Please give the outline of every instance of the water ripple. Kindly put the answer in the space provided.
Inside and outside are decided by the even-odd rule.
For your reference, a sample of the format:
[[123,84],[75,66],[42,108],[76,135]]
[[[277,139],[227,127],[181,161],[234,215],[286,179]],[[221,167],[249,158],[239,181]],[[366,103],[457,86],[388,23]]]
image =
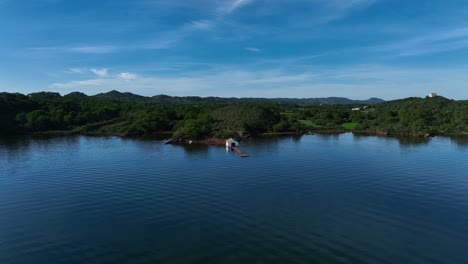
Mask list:
[[464,150],[445,138],[435,138],[430,143],[416,145],[406,140],[372,137],[356,137],[346,134],[338,136],[317,135],[312,137],[271,139],[264,141],[245,141],[241,148],[252,157],[243,160],[221,147],[189,146],[163,146],[160,142],[79,137],[11,142],[0,146],[0,171],[0,264],[51,263],[294,263],[465,263],[468,258],[466,247],[468,228],[468,181]]

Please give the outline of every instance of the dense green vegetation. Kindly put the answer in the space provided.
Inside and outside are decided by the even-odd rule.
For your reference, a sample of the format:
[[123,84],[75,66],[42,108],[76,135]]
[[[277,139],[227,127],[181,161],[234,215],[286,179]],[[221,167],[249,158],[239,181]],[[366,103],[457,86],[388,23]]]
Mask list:
[[133,136],[154,132],[173,132],[177,138],[198,139],[214,136],[223,137],[232,136],[239,132],[256,134],[278,130],[285,131],[295,131],[287,118],[283,118],[279,113],[280,108],[278,103],[264,102],[257,103],[239,102],[228,103],[215,101],[201,102],[196,98],[191,103],[187,98],[182,102],[177,99],[172,101],[166,98],[166,102],[158,102],[150,101],[136,95],[112,92],[107,94],[90,97],[79,93],[74,93],[64,96],[54,93],[41,92],[28,95],[0,93],[0,121],[2,134],[53,131],[70,131],[75,133],[92,134],[113,134]]
[[0,134],[7,134],[52,131],[63,131],[86,134],[107,134],[133,136],[155,132],[173,132],[176,139],[203,139],[209,137],[218,137],[223,138],[242,134],[246,135],[270,132],[300,132],[324,130],[347,130],[379,133],[419,135],[429,133],[468,133],[468,101],[454,101],[442,97],[430,98],[411,98],[374,104],[365,104],[358,102],[343,104],[318,104],[312,99],[275,99],[271,100],[261,99],[245,99],[155,96],[157,97],[145,97],[127,93],[112,92],[89,97],[80,93],[73,93],[63,96],[56,93],[41,92],[28,95],[5,93],[0,93]]
[[311,106],[299,110],[297,116],[303,122],[305,120],[316,127],[332,128],[364,131],[371,132],[384,132],[390,134],[403,134],[416,135],[429,133],[434,134],[453,133],[460,134],[468,131],[468,101],[460,101],[450,100],[443,97],[438,97],[434,98],[410,98],[386,102],[373,105],[366,105],[356,106],[354,111],[348,106],[341,105],[331,106]]

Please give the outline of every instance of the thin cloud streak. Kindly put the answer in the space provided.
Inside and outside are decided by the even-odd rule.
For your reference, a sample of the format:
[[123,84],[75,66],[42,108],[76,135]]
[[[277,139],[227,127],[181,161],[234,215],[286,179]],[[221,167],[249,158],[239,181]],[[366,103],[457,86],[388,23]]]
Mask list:
[[468,27],[463,27],[461,28],[457,28],[442,32],[434,32],[398,42],[393,43],[386,45],[377,46],[369,49],[371,50],[369,51],[393,53],[397,56],[405,57],[406,56],[415,56],[440,53],[449,51],[453,51],[468,48]]
[[258,48],[252,47],[247,47],[245,48],[244,49],[244,50],[256,53],[260,53],[264,51]]
[[[170,49],[194,34],[204,34],[212,39],[215,39],[223,41],[236,40],[252,37],[263,31],[268,32],[268,30],[263,30],[255,25],[248,25],[236,19],[235,11],[257,2],[253,0],[236,0],[228,1],[220,5],[218,1],[209,0],[204,3],[203,8],[208,9],[219,10],[214,12],[207,12],[212,14],[202,19],[195,19],[175,28],[159,32],[155,35],[158,37],[152,37],[129,44],[114,44],[70,46],[54,46],[34,47],[29,49],[33,51],[57,53],[76,53],[93,55],[96,54],[106,54],[144,50],[159,50]],[[379,0],[355,0],[346,2],[335,0],[315,0],[311,2],[304,0],[296,0],[311,5],[316,4],[319,11],[316,15],[306,18],[312,21],[312,25],[327,23],[344,17],[353,11],[366,8],[377,2]],[[187,7],[200,8],[195,2],[191,1],[184,5]],[[256,8],[267,10],[272,7],[268,5],[256,5]],[[279,12],[284,3],[274,3]],[[301,19],[301,25],[307,25],[308,22]],[[249,47],[245,49],[254,52],[259,52],[254,49]],[[229,34],[224,34],[229,31]]]
[[320,11],[311,21],[315,24],[326,24],[346,17],[351,13],[355,11],[363,10],[370,7],[375,4],[382,0],[352,0],[348,1],[336,0],[312,0],[312,2],[318,4],[320,7]]
[[214,25],[213,21],[207,20],[194,20],[184,26],[183,29],[188,30],[208,30],[212,29],[215,25]]
[[67,70],[66,73],[80,74],[84,74],[87,70],[86,68],[71,68]]
[[234,0],[230,5],[229,7],[228,5],[227,12],[230,13],[231,13],[240,8],[252,2],[254,0]]
[[462,89],[462,84],[468,82],[465,68],[456,70],[451,69],[415,68],[403,68],[374,65],[355,65],[350,67],[323,69],[318,67],[304,67],[301,74],[282,69],[257,70],[247,69],[238,70],[227,69],[204,71],[193,71],[189,73],[160,77],[125,72],[97,79],[75,80],[67,82],[50,84],[49,88],[70,91],[75,89],[102,92],[113,90],[127,91],[144,95],[154,95],[158,94],[236,97],[250,96],[261,97],[304,97],[323,97],[326,90],[326,96],[342,96],[357,99],[366,99],[370,97],[380,97],[384,99],[395,99],[395,93],[400,98],[403,93],[406,97],[415,96],[423,96],[429,92],[434,91],[450,98],[458,95],[449,89],[457,88]]
[[111,53],[117,51],[118,48],[115,46],[82,46],[80,47],[76,47],[68,48],[69,51],[74,52],[89,54],[102,54]]
[[72,81],[65,83],[55,83],[49,86],[52,88],[61,88],[72,89],[90,86],[98,86],[103,84],[107,81],[104,79],[90,79],[86,80],[76,81]]
[[57,53],[57,52],[61,53],[68,52],[74,53],[91,54],[103,54],[115,52],[119,50],[119,47],[115,46],[107,45],[100,45],[96,46],[53,46],[33,47],[28,49],[32,51],[43,52],[52,52]]
[[[5,28],[8,38],[0,44],[2,52],[0,63],[4,76],[3,86],[26,82],[16,76],[31,76],[28,87],[47,86],[79,87],[108,90],[112,87],[147,91],[184,88],[192,93],[203,95],[241,94],[274,91],[287,96],[310,96],[314,93],[328,94],[329,90],[319,91],[319,86],[330,87],[348,94],[347,87],[356,87],[350,95],[356,95],[365,90],[371,95],[388,94],[399,85],[406,88],[398,89],[400,97],[413,87],[414,91],[442,89],[449,86],[468,94],[462,84],[468,82],[456,68],[465,68],[468,49],[468,25],[461,13],[466,13],[466,6],[440,0],[422,6],[414,2],[397,3],[381,0],[296,0],[278,1],[256,0],[204,0],[82,1],[78,4],[53,0],[54,9],[44,2],[24,10],[18,1],[8,1],[6,7],[18,13],[1,19],[6,26],[11,18],[15,27]],[[449,76],[460,83],[454,83],[442,75]],[[195,85],[191,91],[187,86],[191,81]],[[106,65],[109,69],[105,74],[101,68]],[[441,71],[442,65],[452,69]],[[298,91],[295,95],[286,91]],[[61,23],[58,28],[50,26]],[[440,69],[430,69],[429,65]],[[100,16],[104,11],[108,15]],[[14,34],[20,31],[25,34]],[[452,12],[459,9],[460,13]]]

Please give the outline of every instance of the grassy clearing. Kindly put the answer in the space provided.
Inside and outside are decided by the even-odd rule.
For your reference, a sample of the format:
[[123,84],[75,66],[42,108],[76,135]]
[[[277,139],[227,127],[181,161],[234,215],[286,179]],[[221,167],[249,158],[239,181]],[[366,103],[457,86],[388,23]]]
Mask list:
[[310,120],[300,120],[298,121],[305,125],[315,128],[322,128],[323,126],[318,125],[314,123]]
[[343,123],[341,126],[346,129],[355,129],[357,128],[359,124],[357,123]]

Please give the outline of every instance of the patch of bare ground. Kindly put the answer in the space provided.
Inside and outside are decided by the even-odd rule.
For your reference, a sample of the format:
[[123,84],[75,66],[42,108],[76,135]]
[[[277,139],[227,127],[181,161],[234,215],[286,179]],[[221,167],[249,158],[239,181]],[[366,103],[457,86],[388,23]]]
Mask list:
[[121,121],[123,122],[113,123],[115,124],[110,124],[103,126],[99,128],[98,129],[98,130],[103,132],[106,131],[110,130],[117,126],[121,126],[126,124],[129,122],[127,121]]

